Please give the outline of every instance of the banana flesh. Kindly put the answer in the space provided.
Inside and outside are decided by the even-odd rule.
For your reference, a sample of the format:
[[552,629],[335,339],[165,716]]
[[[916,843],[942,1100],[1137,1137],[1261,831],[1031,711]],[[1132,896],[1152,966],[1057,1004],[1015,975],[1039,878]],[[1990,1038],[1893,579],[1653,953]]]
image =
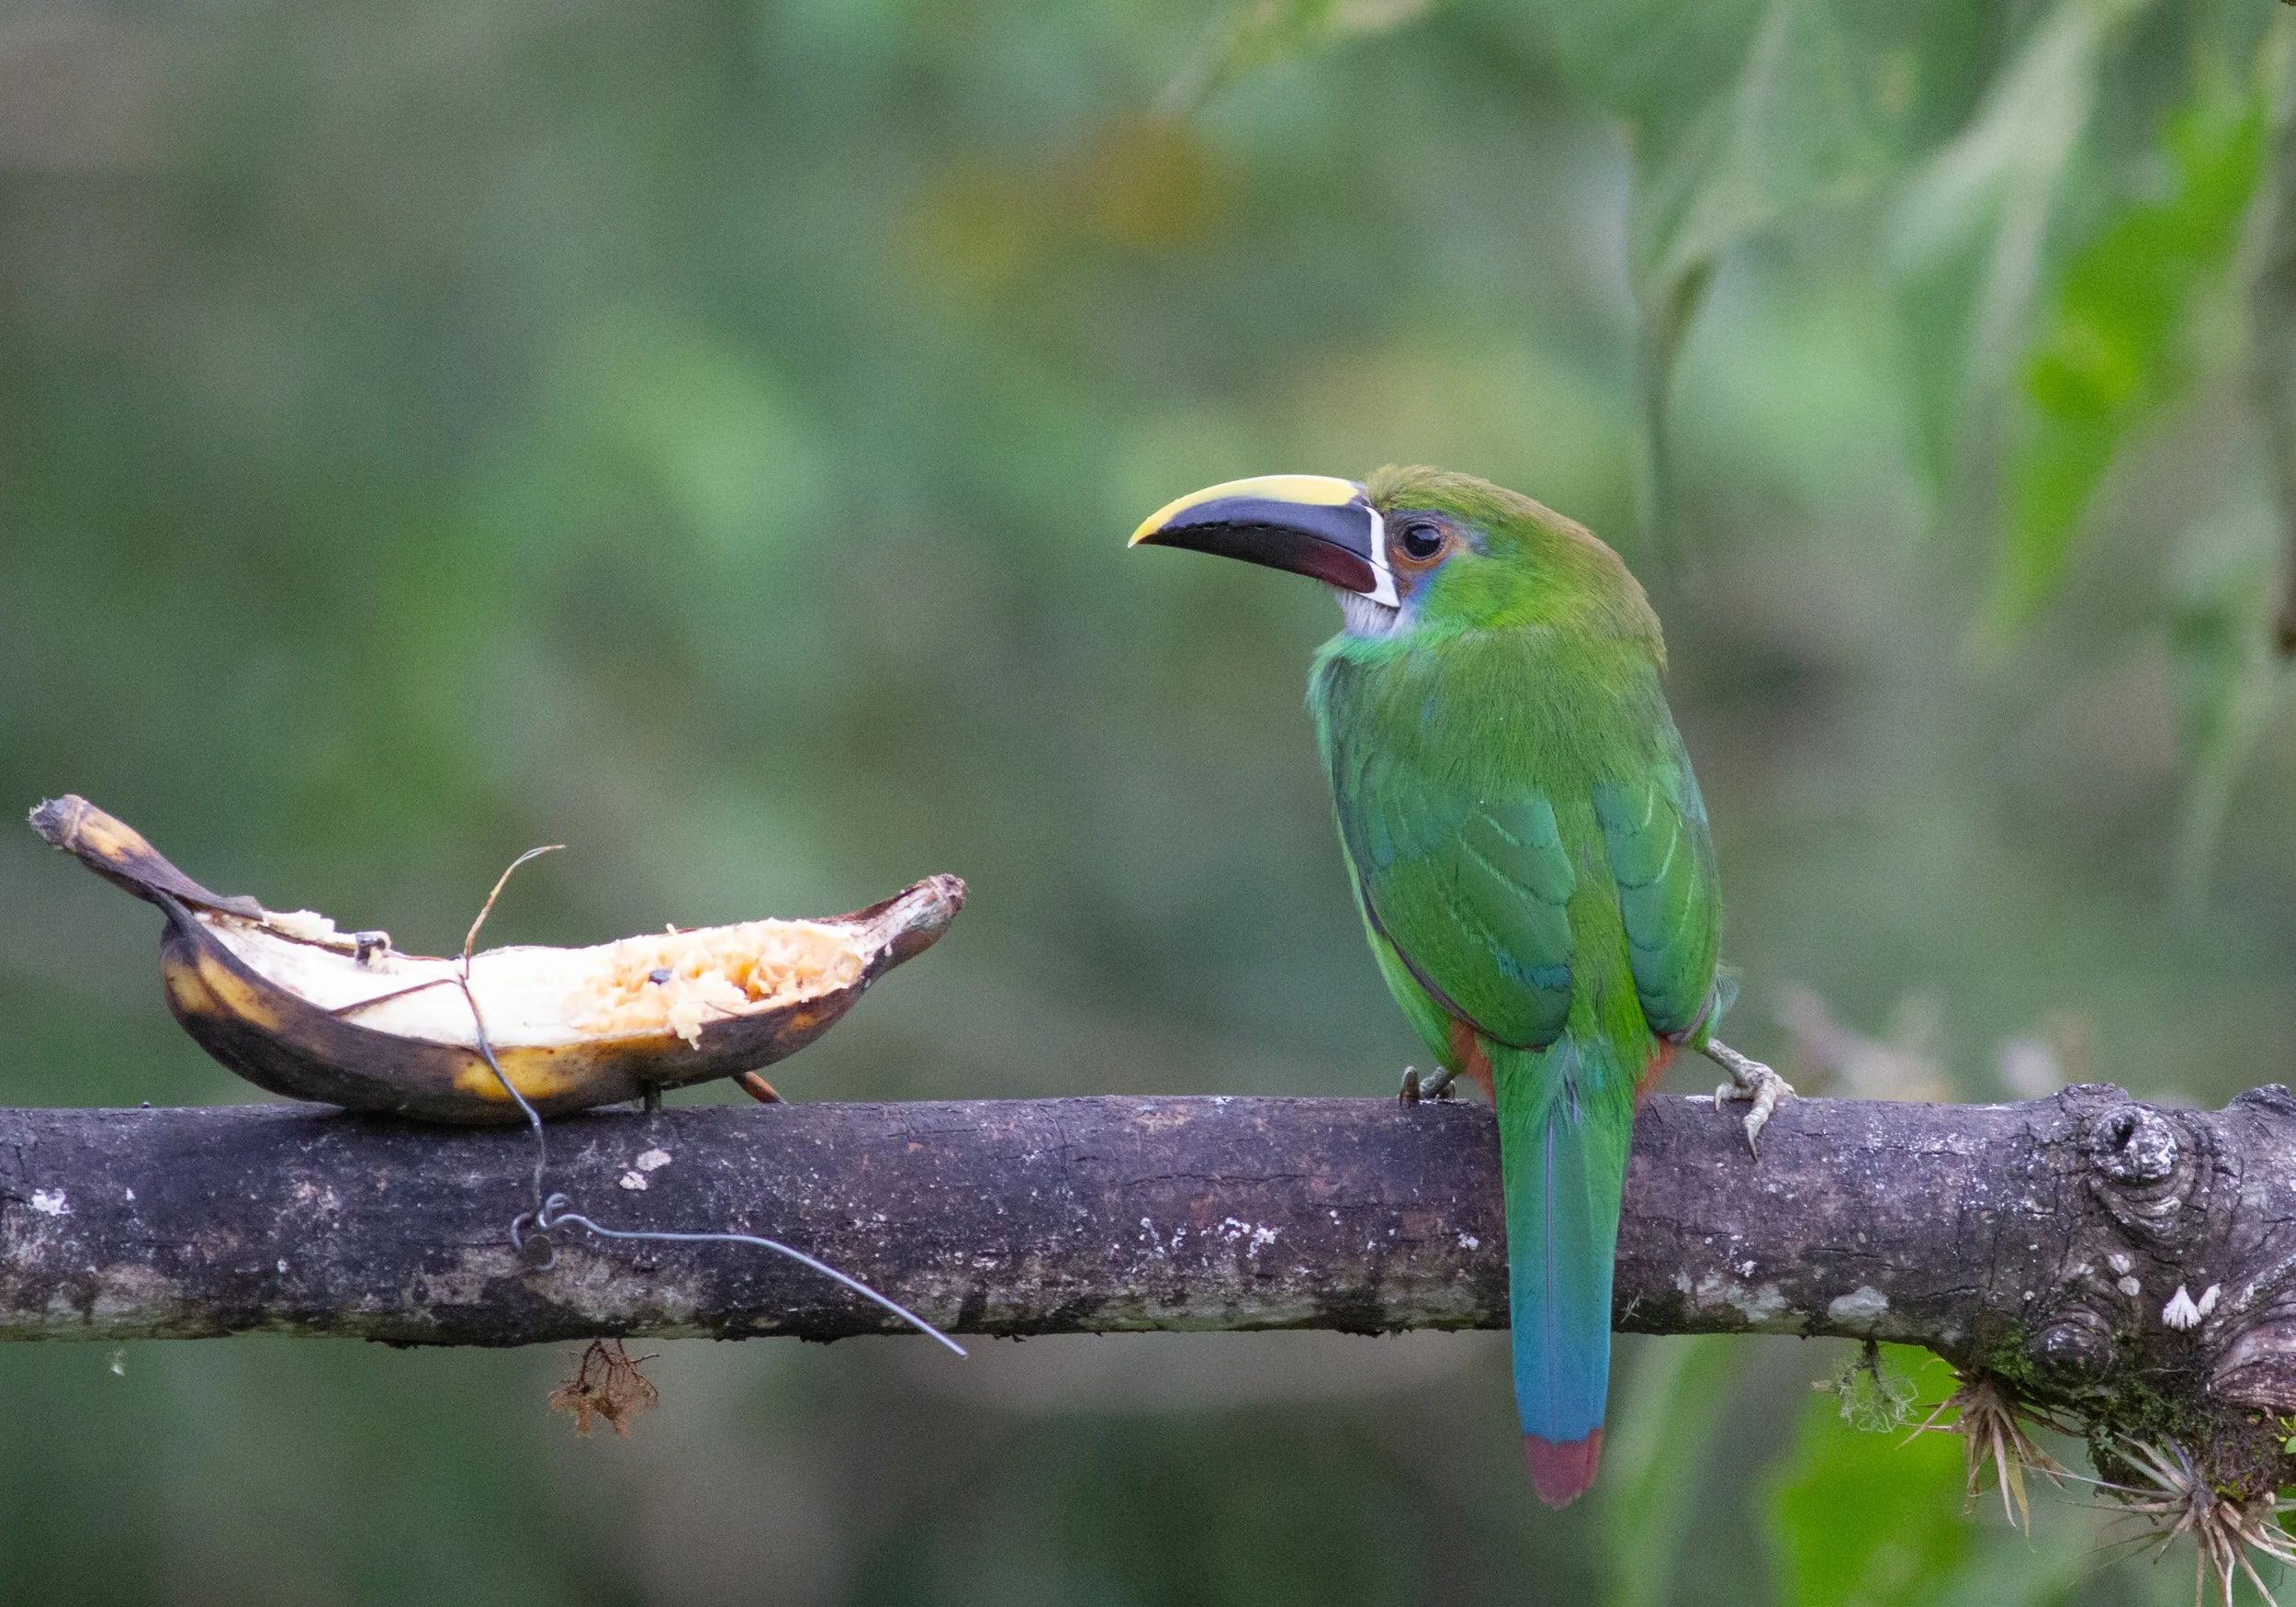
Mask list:
[[184,875],[129,826],[73,794],[40,804],[30,822],[44,839],[164,913],[161,966],[168,1005],[189,1034],[221,1062],[259,1086],[287,1096],[447,1123],[498,1124],[524,1119],[482,1049],[541,1116],[555,1116],[725,1076],[763,1088],[748,1073],[790,1055],[828,1028],[879,975],[932,945],[962,909],[966,887],[956,876],[935,875],[870,908],[822,921],[762,921],[636,937],[587,949],[518,947],[480,951],[463,961],[401,954],[382,932],[343,932],[312,911],[272,912],[249,897],[218,895]]

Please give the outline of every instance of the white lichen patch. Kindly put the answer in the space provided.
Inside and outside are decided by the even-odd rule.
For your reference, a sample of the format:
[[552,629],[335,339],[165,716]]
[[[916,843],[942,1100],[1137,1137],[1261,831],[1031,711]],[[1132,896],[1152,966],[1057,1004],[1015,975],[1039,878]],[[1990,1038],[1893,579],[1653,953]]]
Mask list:
[[308,1179],[298,1179],[292,1187],[291,1198],[298,1207],[313,1211],[332,1213],[341,1210],[341,1198],[332,1187],[316,1184]]
[[[602,1326],[644,1320],[649,1332],[665,1337],[682,1337],[704,1306],[702,1280],[673,1275],[661,1266],[641,1271],[612,1255],[568,1256],[562,1248],[557,1263],[547,1272],[528,1275],[536,1294]],[[466,1264],[475,1264],[476,1256],[466,1256]]]
[[1735,1286],[1724,1298],[1746,1319],[1750,1325],[1759,1328],[1773,1325],[1785,1311],[1789,1303],[1776,1284],[1764,1284],[1755,1290]]
[[1851,1293],[1834,1298],[1828,1305],[1828,1317],[1834,1324],[1854,1330],[1871,1332],[1888,1310],[1889,1301],[1884,1294],[1869,1286],[1862,1286]]
[[1216,1231],[1231,1243],[1245,1242],[1248,1253],[1255,1253],[1276,1242],[1280,1231],[1275,1228],[1246,1223],[1233,1217],[1227,1217]]
[[1460,1248],[1469,1251],[1478,1250],[1480,1246],[1480,1239],[1473,1234],[1462,1231],[1458,1236],[1458,1242]]
[[66,1191],[60,1189],[51,1191],[36,1189],[30,1195],[28,1203],[34,1212],[52,1217],[62,1217],[72,1213]]
[[447,1266],[421,1271],[400,1293],[396,1304],[400,1309],[465,1308],[483,1303],[489,1297],[490,1286],[499,1279],[519,1275],[523,1271],[516,1253],[504,1243],[463,1249]]
[[[96,1275],[95,1287],[82,1320],[101,1326],[118,1322],[146,1322],[154,1312],[181,1311],[189,1314],[191,1307],[180,1284],[148,1267],[128,1263],[103,1267]],[[74,1317],[83,1316],[75,1308]]]
[[1787,1312],[1789,1303],[1777,1284],[1770,1283],[1753,1287],[1713,1273],[1698,1280],[1691,1298],[1701,1307],[1727,1306],[1737,1311],[1750,1328],[1778,1327],[1780,1319]]
[[2122,1295],[2133,1299],[2142,1296],[2142,1284],[2133,1275],[2123,1275],[2117,1282],[2115,1286]]
[[645,1191],[650,1186],[646,1174],[634,1169],[625,1171],[617,1180],[619,1186],[628,1191]]
[[636,1168],[641,1172],[649,1173],[671,1163],[672,1156],[665,1150],[655,1148],[646,1151],[637,1156],[635,1163]]

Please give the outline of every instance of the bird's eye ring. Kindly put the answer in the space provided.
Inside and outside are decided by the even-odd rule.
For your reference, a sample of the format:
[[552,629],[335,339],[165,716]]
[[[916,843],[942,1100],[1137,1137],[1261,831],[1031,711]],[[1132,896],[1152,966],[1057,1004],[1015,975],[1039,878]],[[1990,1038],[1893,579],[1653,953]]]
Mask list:
[[1412,560],[1423,561],[1432,558],[1441,550],[1445,540],[1445,533],[1440,525],[1424,520],[1412,522],[1403,525],[1399,534],[1399,544],[1402,554]]

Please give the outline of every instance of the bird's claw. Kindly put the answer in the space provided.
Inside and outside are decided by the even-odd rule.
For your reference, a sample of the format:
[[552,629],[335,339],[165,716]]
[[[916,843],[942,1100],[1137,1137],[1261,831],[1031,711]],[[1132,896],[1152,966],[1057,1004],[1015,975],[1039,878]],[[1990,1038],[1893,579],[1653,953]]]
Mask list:
[[1451,1091],[1455,1074],[1448,1070],[1439,1068],[1423,1080],[1415,1067],[1407,1067],[1404,1072],[1399,1095],[1400,1102],[1407,1106],[1418,1104],[1423,1099],[1447,1100],[1455,1096]]
[[1751,1108],[1743,1120],[1750,1154],[1759,1162],[1759,1138],[1781,1100],[1795,1096],[1794,1087],[1773,1069],[1712,1039],[1702,1050],[1706,1056],[1729,1072],[1731,1080],[1716,1086],[1714,1107],[1719,1114],[1726,1100],[1750,1102]]

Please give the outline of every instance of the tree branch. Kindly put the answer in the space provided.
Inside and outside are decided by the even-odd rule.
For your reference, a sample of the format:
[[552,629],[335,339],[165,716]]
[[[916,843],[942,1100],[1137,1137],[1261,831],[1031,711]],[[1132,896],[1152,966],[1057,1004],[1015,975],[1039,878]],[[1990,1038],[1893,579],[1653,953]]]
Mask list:
[[[1501,1327],[1506,1283],[1494,1125],[1483,1107],[1370,1099],[1090,1098],[601,1112],[551,1123],[549,1184],[609,1227],[740,1230],[788,1240],[957,1332],[1011,1335],[1159,1329]],[[2261,1088],[2216,1114],[2149,1107],[2099,1084],[2023,1106],[1930,1106],[1803,1098],[1781,1107],[1755,1164],[1731,1116],[1692,1098],[1654,1097],[1638,1121],[1617,1272],[1617,1326],[1651,1334],[1745,1330],[1903,1340],[2010,1379],[2030,1401],[2093,1418],[2141,1399],[2149,1420],[2296,1411],[2296,1096]],[[173,1109],[0,1111],[0,1338],[199,1337],[250,1331],[356,1336],[399,1343],[513,1344],[598,1334],[840,1337],[890,1328],[887,1315],[793,1264],[744,1247],[606,1243],[562,1228],[546,1268],[512,1251],[506,1227],[531,1201],[532,1138],[522,1130],[451,1131],[292,1106]],[[2163,1320],[2178,1287],[2209,1314],[2189,1331]]]

